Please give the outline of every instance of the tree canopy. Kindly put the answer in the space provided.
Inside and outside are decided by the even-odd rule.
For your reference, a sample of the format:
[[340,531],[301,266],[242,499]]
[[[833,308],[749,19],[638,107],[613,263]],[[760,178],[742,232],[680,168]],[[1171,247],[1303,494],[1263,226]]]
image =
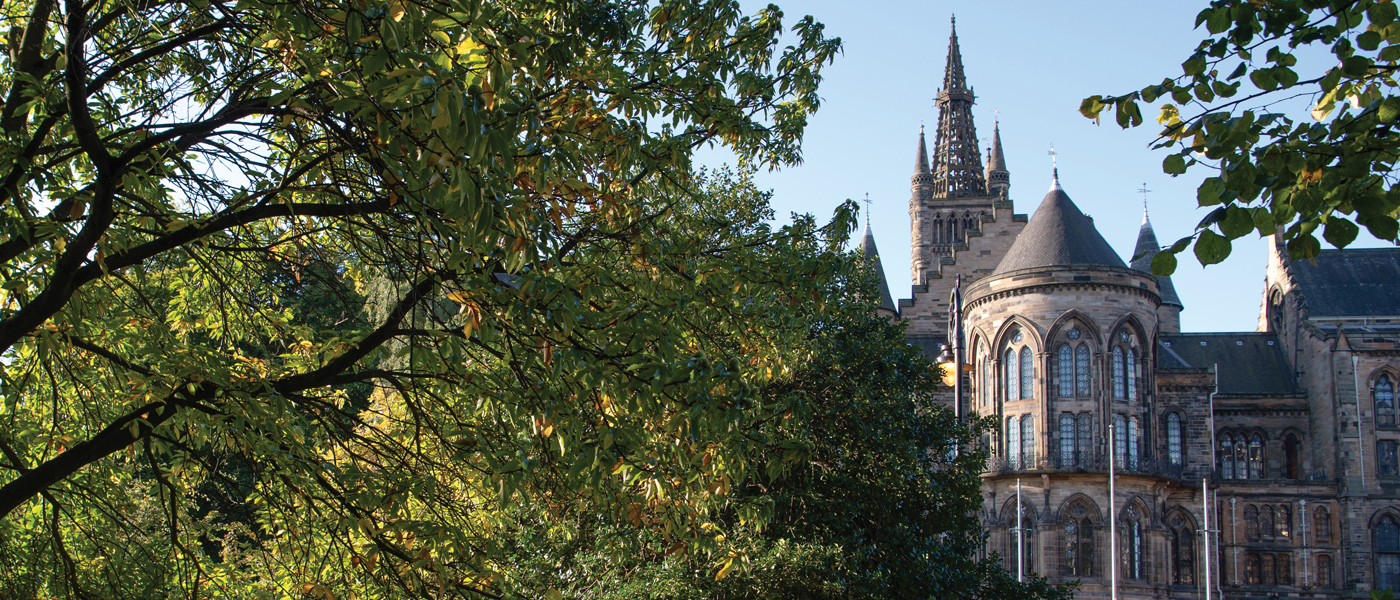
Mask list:
[[652,531],[638,537],[630,528],[613,524],[590,510],[569,510],[546,522],[523,522],[509,551],[513,571],[569,597],[611,599],[758,599],[995,598],[1069,599],[1070,588],[1049,586],[1038,576],[1018,584],[997,556],[980,553],[987,537],[981,523],[981,472],[988,455],[976,442],[980,429],[995,426],[994,420],[962,425],[947,407],[929,406],[928,399],[946,392],[928,359],[905,339],[903,327],[876,315],[877,280],[851,276],[846,287],[863,294],[828,306],[811,334],[811,356],[791,376],[762,385],[758,393],[776,398],[799,397],[801,413],[770,433],[781,443],[769,444],[767,454],[807,453],[808,459],[796,462],[784,478],[751,480],[730,493],[772,506],[772,518],[753,522],[725,509],[715,513],[711,525],[731,542],[727,553],[716,557],[693,551],[688,543]]
[[[1169,274],[1176,268],[1176,254],[1191,246],[1202,265],[1219,263],[1229,255],[1232,241],[1255,231],[1262,236],[1280,234],[1293,258],[1314,258],[1322,249],[1318,237],[1341,249],[1354,242],[1363,226],[1378,239],[1396,242],[1400,191],[1396,187],[1395,163],[1400,157],[1400,102],[1395,74],[1400,62],[1400,24],[1395,3],[1385,0],[1280,0],[1274,1],[1216,0],[1198,14],[1195,25],[1209,33],[1182,65],[1182,73],[1127,94],[1090,96],[1083,101],[1080,112],[1096,121],[1109,108],[1122,128],[1143,124],[1141,103],[1160,103],[1157,121],[1163,128],[1157,147],[1171,150],[1162,167],[1167,174],[1180,175],[1197,166],[1214,171],[1199,187],[1197,199],[1201,207],[1214,207],[1192,235],[1177,241],[1153,259],[1153,272]],[[1331,51],[1330,67],[1300,72],[1299,54],[1313,49]],[[1311,109],[1285,113],[1291,101],[1302,97]]]
[[507,506],[542,511],[577,505],[705,547],[722,544],[706,523],[718,506],[752,520],[770,509],[727,493],[752,478],[780,475],[801,453],[773,452],[766,431],[794,411],[793,398],[758,395],[755,386],[792,375],[821,302],[836,295],[851,206],[822,228],[809,218],[775,231],[765,206],[697,191],[709,185],[690,174],[691,151],[718,142],[758,165],[794,164],[822,69],[840,48],[811,17],[787,22],[773,5],[746,17],[733,2],[375,1],[305,3],[36,1],[5,4],[9,54],[0,58],[0,289],[0,567],[5,597],[336,596],[353,586],[359,597],[537,595],[498,569]]

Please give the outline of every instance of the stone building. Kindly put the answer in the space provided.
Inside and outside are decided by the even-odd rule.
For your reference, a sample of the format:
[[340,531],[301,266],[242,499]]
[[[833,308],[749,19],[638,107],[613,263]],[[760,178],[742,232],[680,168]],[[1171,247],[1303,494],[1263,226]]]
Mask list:
[[[1168,278],[1151,276],[1147,265],[1160,246],[1145,215],[1133,257],[1119,257],[1052,174],[1050,189],[1030,218],[1016,213],[997,126],[984,166],[970,109],[975,97],[965,78],[955,31],[937,104],[941,113],[930,153],[921,129],[911,188],[913,291],[896,305],[884,289],[881,311],[906,321],[908,338],[934,356],[946,340],[950,293],[956,279],[962,280],[965,341],[969,365],[963,411],[997,419],[1003,428],[983,440],[994,452],[983,478],[984,519],[990,534],[987,550],[1055,582],[1081,581],[1079,598],[1108,598],[1111,571],[1116,567],[1120,598],[1203,598],[1207,580],[1217,598],[1361,598],[1371,589],[1400,586],[1400,473],[1395,395],[1400,370],[1400,249],[1326,251],[1315,261],[1292,261],[1278,245],[1271,250],[1259,327],[1253,332],[1182,333],[1179,316],[1184,307]],[[1109,499],[1109,460],[1118,472],[1115,497]],[[879,254],[868,228],[863,245],[868,256]],[[1202,530],[1209,510],[1209,556]],[[1117,540],[1110,540],[1110,518],[1116,522]]]

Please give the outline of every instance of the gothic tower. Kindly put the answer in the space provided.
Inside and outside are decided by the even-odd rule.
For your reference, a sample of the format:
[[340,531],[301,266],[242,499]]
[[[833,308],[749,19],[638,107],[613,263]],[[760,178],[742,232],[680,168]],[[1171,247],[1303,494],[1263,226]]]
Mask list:
[[965,284],[991,274],[1026,222],[1026,216],[1014,214],[1009,189],[1009,173],[1001,146],[999,127],[995,127],[985,170],[972,111],[975,95],[967,80],[954,20],[950,37],[943,81],[935,99],[939,112],[932,148],[928,147],[921,125],[910,197],[912,298],[899,302],[899,317],[909,322],[909,333],[929,348],[936,348],[945,333],[948,295],[958,275]]

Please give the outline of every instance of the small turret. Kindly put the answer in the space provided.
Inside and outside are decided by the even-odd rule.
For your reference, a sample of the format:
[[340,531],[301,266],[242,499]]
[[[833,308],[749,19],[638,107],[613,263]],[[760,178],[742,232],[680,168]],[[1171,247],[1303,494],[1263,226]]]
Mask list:
[[872,231],[867,220],[863,239],[861,243],[863,254],[867,259],[872,260],[879,279],[880,297],[880,304],[876,311],[878,315],[889,318],[894,318],[898,317],[898,311],[891,295]]
[[[1170,276],[1155,276],[1160,288],[1161,304],[1158,310],[1159,330],[1163,333],[1180,333],[1180,313],[1184,308],[1176,292]],[[1131,267],[1151,274],[1151,261],[1160,251],[1160,246],[1148,217],[1145,201],[1144,202],[1144,215],[1131,262]]]
[[1009,172],[1006,167],[1006,163],[999,133],[999,123],[994,123],[994,130],[992,145],[989,149],[986,174],[986,179],[989,193],[1001,200],[1009,200]]

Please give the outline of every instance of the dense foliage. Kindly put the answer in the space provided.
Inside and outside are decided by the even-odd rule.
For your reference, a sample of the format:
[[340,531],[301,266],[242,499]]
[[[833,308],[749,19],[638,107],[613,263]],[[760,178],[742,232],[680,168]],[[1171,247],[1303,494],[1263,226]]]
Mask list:
[[[1400,62],[1400,12],[1390,0],[1215,0],[1197,16],[1196,27],[1204,26],[1209,35],[1182,65],[1182,74],[1128,94],[1085,98],[1080,112],[1093,119],[1112,107],[1117,123],[1125,128],[1143,124],[1140,102],[1161,104],[1157,121],[1164,127],[1157,147],[1173,150],[1164,162],[1164,172],[1178,176],[1197,164],[1217,172],[1198,187],[1199,206],[1214,207],[1192,236],[1181,239],[1153,259],[1153,270],[1168,275],[1175,269],[1176,255],[1192,244],[1201,264],[1216,264],[1230,255],[1231,241],[1256,231],[1261,235],[1281,234],[1292,257],[1312,258],[1322,249],[1318,236],[1342,249],[1356,239],[1363,225],[1378,239],[1396,242],[1400,200],[1395,169],[1400,153],[1400,96],[1395,75]],[[1298,54],[1314,50],[1330,50],[1332,66],[1316,71],[1298,71]],[[1311,119],[1298,120],[1283,111],[1297,97],[1311,99]]]
[[[548,521],[519,529],[509,552],[514,570],[568,597],[619,599],[751,599],[1016,598],[1069,599],[1072,590],[1052,587],[1038,577],[1020,585],[995,556],[976,558],[986,536],[980,525],[980,476],[986,449],[973,450],[978,430],[993,422],[960,425],[949,410],[931,405],[928,399],[946,391],[926,357],[904,339],[903,328],[873,314],[878,296],[870,279],[863,295],[829,307],[811,336],[812,358],[787,377],[761,385],[759,393],[801,408],[802,418],[788,417],[770,436],[795,443],[768,445],[774,455],[782,444],[807,450],[810,459],[796,463],[785,478],[754,480],[732,492],[734,497],[772,504],[772,520],[751,521],[732,511],[719,511],[711,524],[731,541],[715,572],[712,555],[693,552],[688,542],[656,533],[640,536],[588,510],[567,510]],[[854,279],[848,289],[863,289]]]
[[765,506],[725,496],[731,487],[787,468],[766,454],[764,435],[791,408],[755,394],[755,386],[795,369],[819,299],[833,297],[851,214],[847,208],[824,230],[807,220],[774,232],[764,208],[696,195],[711,185],[690,177],[689,153],[700,144],[722,143],[759,164],[794,163],[821,69],[839,48],[810,17],[785,26],[776,6],[745,17],[732,2],[354,1],[314,3],[37,0],[4,4],[9,54],[0,58],[0,385],[0,597],[205,597],[534,595],[498,570],[505,511],[582,506],[718,549],[705,515],[719,507],[759,519]]

